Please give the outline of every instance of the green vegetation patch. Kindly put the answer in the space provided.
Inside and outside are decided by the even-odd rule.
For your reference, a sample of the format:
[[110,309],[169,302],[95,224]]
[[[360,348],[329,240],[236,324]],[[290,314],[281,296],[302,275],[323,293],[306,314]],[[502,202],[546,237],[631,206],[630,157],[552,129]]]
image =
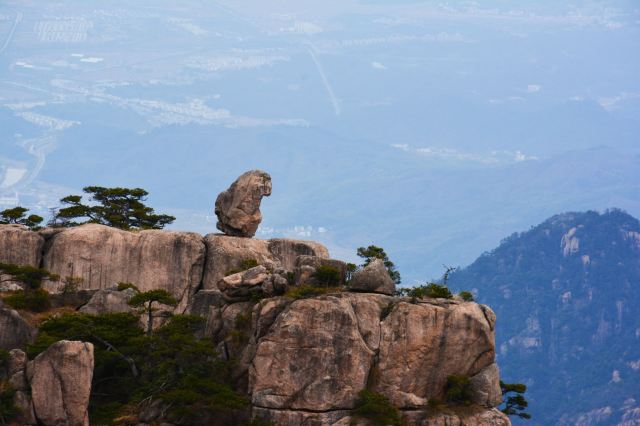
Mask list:
[[448,404],[457,404],[468,405],[472,403],[472,394],[470,382],[468,376],[458,375],[451,375],[447,377],[447,381],[445,387],[445,399]]
[[186,315],[175,315],[167,324],[147,336],[140,327],[138,317],[127,313],[92,315],[73,313],[51,318],[43,323],[35,343],[27,348],[31,360],[54,342],[65,339],[86,341],[94,344],[95,364],[90,403],[90,418],[97,424],[112,424],[117,417],[128,418],[139,410],[142,401],[161,400],[166,404],[169,422],[184,425],[208,424],[235,425],[247,419],[248,400],[245,396],[235,392],[231,375],[231,362],[220,359],[211,340],[198,338],[204,326],[204,318]]
[[343,290],[339,287],[329,287],[306,285],[299,285],[301,286],[290,287],[284,295],[295,300],[300,299],[309,298],[326,294],[331,293],[341,292]]
[[332,287],[339,286],[342,282],[341,273],[339,269],[331,266],[322,265],[317,268],[313,275],[319,286]]
[[[387,397],[383,395],[364,388],[360,393],[353,413],[355,417],[363,418],[369,420],[374,426],[385,426],[390,425],[397,426],[401,426],[401,418],[399,410],[391,404]],[[355,424],[354,420],[351,424]]]

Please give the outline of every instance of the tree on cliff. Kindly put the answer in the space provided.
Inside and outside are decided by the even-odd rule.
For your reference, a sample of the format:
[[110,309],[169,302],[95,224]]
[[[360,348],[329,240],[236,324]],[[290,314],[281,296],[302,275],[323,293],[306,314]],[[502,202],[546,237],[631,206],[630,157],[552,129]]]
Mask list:
[[[51,224],[55,226],[74,226],[87,223],[96,223],[123,229],[161,229],[175,220],[174,216],[154,214],[154,209],[144,205],[148,192],[140,188],[122,188],[118,187],[110,188],[95,186],[83,187],[83,191],[88,194],[95,204],[89,205],[82,203],[82,196],[70,195],[60,200],[65,207],[60,208],[52,219]],[[77,219],[82,220],[77,223]]]
[[372,245],[365,247],[361,247],[357,249],[357,255],[364,259],[363,267],[368,265],[375,259],[381,259],[383,262],[391,278],[392,278],[396,285],[400,284],[401,279],[400,274],[396,269],[394,263],[389,260],[388,256],[385,252],[383,248]]
[[3,299],[7,304],[15,309],[26,309],[35,312],[41,312],[47,310],[50,305],[48,292],[41,288],[42,280],[57,281],[61,278],[57,274],[53,274],[46,270],[28,265],[20,265],[0,263],[0,283],[6,282],[19,283],[22,285],[24,292],[15,293],[5,297]]
[[511,384],[500,381],[500,384],[503,396],[503,401],[504,407],[500,410],[505,414],[511,416],[517,416],[523,419],[530,419],[531,415],[523,411],[528,408],[528,401],[525,399],[524,394],[527,388],[526,385],[519,383],[515,383]]
[[125,421],[151,405],[158,402],[165,419],[176,425],[239,425],[249,418],[247,397],[233,389],[232,362],[220,359],[212,339],[198,337],[205,325],[204,318],[179,314],[147,337],[139,325],[139,318],[133,314],[118,313],[91,315],[74,312],[52,317],[40,325],[36,342],[28,347],[28,355],[31,360],[53,343],[62,340],[79,340],[94,343],[95,363],[89,407],[91,424],[121,424],[113,420],[119,418]]
[[147,335],[151,335],[153,328],[153,321],[154,317],[153,313],[158,310],[154,307],[154,303],[158,303],[171,306],[177,305],[177,300],[166,291],[161,289],[156,289],[134,295],[130,300],[128,304],[134,307],[142,308],[142,313],[147,314],[147,329],[146,331]]
[[0,224],[18,224],[26,226],[33,230],[36,230],[40,228],[40,224],[43,220],[43,217],[33,214],[27,216],[26,214],[29,209],[19,206],[7,209],[0,211]]

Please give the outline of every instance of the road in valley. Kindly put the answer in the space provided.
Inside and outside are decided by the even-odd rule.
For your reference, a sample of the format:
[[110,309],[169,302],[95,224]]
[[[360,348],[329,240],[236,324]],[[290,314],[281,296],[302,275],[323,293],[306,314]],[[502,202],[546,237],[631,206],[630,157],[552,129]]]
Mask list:
[[0,54],[4,53],[4,52],[9,45],[12,39],[16,29],[18,25],[21,21],[24,15],[20,12],[15,12],[16,16],[12,27],[4,43],[0,48]]

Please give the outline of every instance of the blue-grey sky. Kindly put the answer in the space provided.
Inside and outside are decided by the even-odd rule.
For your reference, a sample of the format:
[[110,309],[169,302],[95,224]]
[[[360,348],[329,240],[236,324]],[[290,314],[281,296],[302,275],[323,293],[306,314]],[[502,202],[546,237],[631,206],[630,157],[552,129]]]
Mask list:
[[211,209],[216,195],[246,169],[263,168],[273,175],[274,195],[264,201],[261,237],[286,236],[324,241],[336,257],[352,259],[356,246],[375,243],[385,247],[409,283],[439,275],[443,264],[464,265],[514,231],[524,230],[561,211],[620,207],[640,217],[640,6],[631,1],[444,2],[371,0],[283,1],[67,1],[53,2],[8,0],[0,3],[0,207],[21,204],[45,213],[60,198],[89,185],[140,186],[150,190],[149,204],[179,217],[173,227],[206,233],[216,231]]

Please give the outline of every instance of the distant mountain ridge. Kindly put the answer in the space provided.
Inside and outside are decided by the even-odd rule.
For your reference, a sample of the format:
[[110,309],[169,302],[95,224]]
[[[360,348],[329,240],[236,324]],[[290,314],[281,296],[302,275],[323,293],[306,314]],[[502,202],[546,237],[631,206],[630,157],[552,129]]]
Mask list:
[[451,275],[449,285],[455,289],[474,289],[480,302],[490,305],[499,317],[496,345],[503,378],[508,381],[524,382],[529,386],[528,397],[534,419],[527,424],[544,425],[636,425],[640,422],[640,302],[640,222],[623,211],[614,209],[601,213],[592,211],[559,214],[526,232],[516,233],[503,240],[495,250],[485,253],[469,266]]

